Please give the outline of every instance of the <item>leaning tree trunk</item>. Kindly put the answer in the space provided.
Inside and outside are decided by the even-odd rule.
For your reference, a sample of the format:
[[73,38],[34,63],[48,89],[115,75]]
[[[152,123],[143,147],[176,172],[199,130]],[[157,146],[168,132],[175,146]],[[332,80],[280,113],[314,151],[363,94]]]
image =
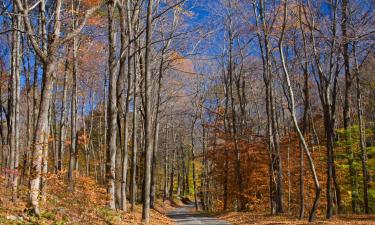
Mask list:
[[36,127],[34,135],[34,150],[32,154],[33,161],[31,167],[30,182],[29,203],[28,203],[30,211],[33,214],[40,215],[39,202],[39,196],[41,177],[41,169],[43,153],[43,149],[48,145],[48,138],[49,134],[48,123],[48,112],[53,83],[53,73],[55,70],[55,56],[50,56],[50,61],[44,65],[45,70],[43,78],[43,84],[40,103],[39,110],[39,115],[37,120]]
[[309,217],[309,222],[313,221],[317,209],[321,191],[319,182],[313,161],[313,160],[302,132],[299,127],[297,119],[295,110],[294,93],[291,85],[289,73],[286,64],[284,56],[283,43],[283,39],[286,25],[287,15],[287,0],[284,3],[284,16],[282,29],[279,41],[279,50],[283,71],[286,80],[289,97],[289,103],[288,103],[293,123],[299,138],[302,144],[306,154],[308,157],[309,163],[313,177],[315,186],[315,197],[314,201]]

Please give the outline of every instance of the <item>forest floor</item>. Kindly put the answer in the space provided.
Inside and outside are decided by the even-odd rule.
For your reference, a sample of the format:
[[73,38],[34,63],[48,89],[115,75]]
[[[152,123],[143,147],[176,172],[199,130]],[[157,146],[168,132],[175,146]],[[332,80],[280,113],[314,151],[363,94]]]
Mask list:
[[[47,178],[47,184],[46,197],[41,206],[41,217],[31,217],[23,211],[26,209],[26,198],[27,190],[26,185],[21,185],[19,192],[19,199],[15,204],[11,200],[11,188],[8,187],[4,176],[0,175],[0,225],[21,225],[25,224],[30,225],[69,225],[67,224],[98,225],[110,224],[117,225],[132,225],[141,224],[141,213],[142,209],[141,205],[137,205],[134,212],[130,213],[109,210],[106,206],[106,192],[103,185],[98,185],[94,179],[83,176],[77,176],[75,184],[74,191],[69,191],[68,186],[65,180],[66,174],[50,174]],[[292,216],[285,215],[279,216],[271,216],[259,213],[233,212],[230,212],[217,215],[197,215],[197,218],[210,218],[210,222],[215,221],[215,216],[219,219],[236,225],[259,224],[347,224],[375,224],[375,215],[347,215],[327,221],[321,215],[314,223],[309,223],[305,220],[301,221]],[[169,213],[183,208],[183,203],[176,200],[175,202],[158,200],[155,205],[155,209],[151,210],[150,225],[170,225],[174,224],[173,219],[167,216]],[[183,212],[190,217],[195,214],[194,212],[188,213]],[[205,222],[200,224],[211,224]]]
[[235,225],[242,225],[255,224],[264,225],[289,224],[302,225],[306,224],[313,225],[323,224],[332,225],[344,225],[348,224],[362,225],[375,225],[375,215],[358,215],[350,214],[338,217],[338,216],[330,220],[326,220],[323,216],[317,218],[314,222],[310,223],[307,222],[307,217],[304,221],[299,220],[295,217],[287,215],[275,216],[271,216],[266,214],[245,212],[230,212],[219,215],[218,218],[225,220]]
[[[0,225],[21,225],[25,224],[32,225],[66,225],[70,224],[89,225],[102,225],[107,224],[120,225],[141,224],[141,213],[142,209],[141,205],[137,205],[135,211],[131,213],[127,213],[120,211],[115,211],[109,210],[106,206],[106,200],[105,189],[102,185],[98,185],[92,178],[84,177],[77,177],[76,184],[74,191],[69,191],[66,183],[64,180],[65,175],[51,175],[47,179],[47,193],[45,201],[41,206],[41,217],[31,217],[23,211],[26,209],[26,195],[27,191],[26,187],[22,185],[19,192],[19,199],[15,204],[11,200],[11,190],[7,185],[4,176],[0,175]],[[152,225],[172,225],[173,223],[169,217],[165,216],[166,212],[172,210],[174,207],[172,203],[168,201],[162,203],[162,201],[157,201],[154,209],[151,210],[150,220]]]

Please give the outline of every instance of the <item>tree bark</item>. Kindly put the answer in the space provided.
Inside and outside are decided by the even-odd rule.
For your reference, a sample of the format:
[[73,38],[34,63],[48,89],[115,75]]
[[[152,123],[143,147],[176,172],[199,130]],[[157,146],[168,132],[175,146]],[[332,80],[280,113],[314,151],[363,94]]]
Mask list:
[[313,176],[315,188],[315,197],[313,205],[310,214],[309,218],[309,222],[312,222],[315,216],[320,196],[320,191],[321,191],[319,182],[313,161],[313,160],[302,132],[299,127],[295,111],[294,93],[291,85],[289,73],[286,64],[284,56],[283,43],[284,34],[286,26],[287,16],[288,16],[287,11],[287,1],[284,1],[284,16],[281,34],[279,40],[279,50],[283,71],[285,78],[289,96],[288,100],[289,100],[288,104],[292,119],[295,128],[299,138],[302,144],[309,161],[311,172]]
[[199,208],[198,209],[197,189],[197,183],[195,167],[195,152],[194,135],[194,130],[197,119],[196,115],[195,114],[192,122],[191,131],[190,136],[191,134],[191,150],[192,156],[191,161],[192,159],[193,184],[194,198],[195,208],[197,212]]
[[[71,108],[71,145],[70,150],[69,169],[68,173],[69,187],[70,189],[74,189],[74,185],[76,172],[77,158],[78,153],[77,148],[77,124],[78,104],[77,87],[78,65],[78,61],[77,57],[78,53],[78,39],[76,36],[73,40],[72,53],[72,81]],[[73,30],[76,25],[76,19],[73,19]],[[74,7],[77,6],[73,3]]]
[[108,22],[109,30],[108,34],[109,54],[108,58],[109,74],[108,104],[108,148],[106,154],[106,177],[108,200],[109,200],[108,204],[109,208],[114,210],[116,208],[115,199],[115,190],[116,168],[116,156],[117,122],[117,100],[116,83],[117,79],[116,68],[116,53],[115,49],[116,45],[115,34],[115,23],[114,18],[115,8],[115,4],[113,1],[109,1],[107,6],[108,8]]
[[[21,20],[19,16],[14,16],[12,21],[14,30],[12,33],[12,43],[11,66],[11,109],[9,109],[10,115],[11,126],[10,127],[10,154],[10,165],[12,189],[12,199],[14,203],[17,200],[19,176],[19,170],[18,172],[19,164],[19,109],[20,87],[20,50],[21,46],[20,37],[20,33],[16,30],[21,28]],[[19,9],[15,6],[13,10],[14,13],[17,14]]]
[[[61,106],[60,119],[60,125],[59,140],[58,155],[58,159],[57,170],[59,173],[62,169],[63,165],[63,157],[65,144],[66,120],[66,115],[67,109],[66,111],[67,105],[67,93],[68,71],[69,63],[68,56],[65,62],[64,76],[63,87],[63,93]],[[68,54],[69,56],[69,52],[68,50]]]
[[137,138],[138,122],[137,124],[138,118],[138,103],[137,99],[138,91],[136,63],[137,65],[136,58],[135,57],[135,62],[133,78],[133,110],[132,127],[133,125],[132,132],[132,149],[131,170],[131,179],[130,192],[131,210],[134,211],[135,209],[136,196],[137,188],[137,184],[136,180],[137,176],[137,145],[138,143]]
[[150,204],[151,178],[151,170],[152,148],[152,124],[151,109],[152,105],[151,98],[151,83],[152,85],[151,76],[151,46],[152,24],[153,0],[149,0],[147,8],[146,36],[145,62],[145,76],[144,80],[145,90],[144,118],[145,140],[145,149],[144,174],[144,193],[143,200],[142,217],[142,221],[149,224]]
[[369,184],[367,166],[367,154],[366,145],[365,126],[363,116],[362,101],[362,97],[360,79],[360,74],[356,53],[355,42],[354,45],[353,49],[355,66],[356,80],[356,97],[357,111],[359,130],[360,144],[359,142],[361,153],[361,158],[363,182],[363,192],[364,212],[368,215],[370,211],[369,206],[369,199],[368,194]]
[[[350,96],[352,84],[353,79],[350,71],[349,52],[349,42],[347,34],[347,30],[348,16],[347,17],[348,0],[343,0],[341,4],[342,4],[341,11],[342,17],[341,21],[342,39],[342,55],[344,60],[345,78],[344,100],[343,115],[343,121],[345,133],[345,140],[350,141],[351,135],[349,129],[351,125],[350,122],[350,113],[351,109],[350,104]],[[346,148],[349,155],[348,161],[349,167],[349,172],[351,188],[352,207],[352,211],[354,214],[357,210],[357,204],[359,199],[358,192],[356,177],[357,172],[353,164],[354,158],[352,147],[350,145]],[[339,208],[339,212],[343,209]]]

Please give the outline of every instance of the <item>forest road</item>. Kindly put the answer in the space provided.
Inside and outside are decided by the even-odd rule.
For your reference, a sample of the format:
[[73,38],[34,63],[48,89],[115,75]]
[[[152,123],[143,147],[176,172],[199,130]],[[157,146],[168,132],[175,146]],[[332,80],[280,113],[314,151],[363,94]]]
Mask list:
[[189,204],[179,208],[178,208],[168,213],[167,216],[168,216],[174,221],[176,225],[230,225],[232,224],[225,221],[220,220],[214,217],[205,216],[194,212],[194,204]]

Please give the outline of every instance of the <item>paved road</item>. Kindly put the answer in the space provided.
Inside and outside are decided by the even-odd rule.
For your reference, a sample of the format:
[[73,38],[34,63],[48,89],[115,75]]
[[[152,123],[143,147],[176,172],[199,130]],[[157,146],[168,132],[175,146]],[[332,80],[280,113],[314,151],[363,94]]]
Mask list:
[[185,206],[177,209],[167,214],[169,217],[173,219],[176,225],[231,225],[231,224],[225,221],[220,220],[213,217],[210,217],[204,216],[194,213],[194,205],[187,205]]

